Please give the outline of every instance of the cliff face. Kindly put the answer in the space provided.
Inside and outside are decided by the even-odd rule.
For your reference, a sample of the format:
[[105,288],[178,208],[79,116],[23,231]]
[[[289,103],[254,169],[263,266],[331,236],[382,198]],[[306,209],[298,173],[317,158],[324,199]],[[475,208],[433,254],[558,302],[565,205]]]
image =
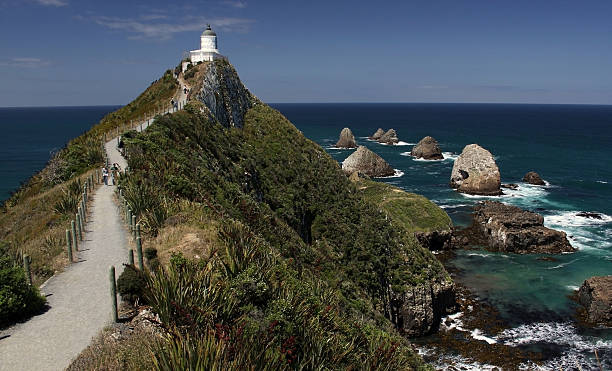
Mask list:
[[225,61],[222,60],[209,63],[206,67],[206,70],[199,85],[199,89],[195,93],[194,98],[203,103],[210,117],[226,127],[243,127],[244,123],[244,117],[249,109],[260,102],[243,84],[239,78],[237,73],[233,66]]

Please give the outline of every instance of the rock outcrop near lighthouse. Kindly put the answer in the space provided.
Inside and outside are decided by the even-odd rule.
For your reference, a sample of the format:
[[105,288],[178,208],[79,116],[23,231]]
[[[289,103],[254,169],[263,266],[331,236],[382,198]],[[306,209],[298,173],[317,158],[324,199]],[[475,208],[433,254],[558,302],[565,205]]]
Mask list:
[[223,60],[219,60],[201,67],[206,69],[201,81],[198,80],[199,88],[192,97],[203,103],[207,112],[211,118],[217,121],[222,125],[226,127],[243,127],[244,123],[244,117],[249,109],[260,102],[242,83],[236,71],[230,63]]

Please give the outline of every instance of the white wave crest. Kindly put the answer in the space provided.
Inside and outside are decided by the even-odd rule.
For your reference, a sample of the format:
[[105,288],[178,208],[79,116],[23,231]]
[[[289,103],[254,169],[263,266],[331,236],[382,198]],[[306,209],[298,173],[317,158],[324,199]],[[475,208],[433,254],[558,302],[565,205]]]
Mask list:
[[398,169],[394,169],[395,172],[394,175],[379,177],[375,177],[378,179],[394,178],[398,178],[403,176],[404,174],[404,172]]
[[545,224],[550,225],[562,227],[578,227],[593,226],[598,225],[607,224],[612,222],[612,216],[600,213],[595,213],[601,217],[601,219],[583,216],[579,216],[580,211],[563,211],[553,215],[545,216]]
[[609,182],[607,181],[598,180],[595,182],[599,183],[604,184],[609,184]]

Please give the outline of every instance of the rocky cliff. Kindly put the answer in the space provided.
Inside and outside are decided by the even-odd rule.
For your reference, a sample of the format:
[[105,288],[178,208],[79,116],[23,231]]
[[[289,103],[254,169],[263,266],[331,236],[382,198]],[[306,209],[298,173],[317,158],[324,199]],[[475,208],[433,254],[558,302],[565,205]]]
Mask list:
[[242,83],[236,71],[231,64],[223,60],[219,60],[214,62],[209,62],[198,67],[205,68],[205,73],[197,78],[202,80],[197,82],[196,87],[197,91],[191,93],[191,97],[203,103],[206,112],[210,117],[226,127],[243,127],[244,123],[244,117],[250,108],[256,104],[261,103]]

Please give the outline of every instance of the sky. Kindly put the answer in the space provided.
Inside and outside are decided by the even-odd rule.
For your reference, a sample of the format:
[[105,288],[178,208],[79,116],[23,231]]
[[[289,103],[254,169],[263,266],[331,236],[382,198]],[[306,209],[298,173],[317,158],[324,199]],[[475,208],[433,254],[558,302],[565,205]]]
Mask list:
[[219,48],[236,68],[244,83],[256,96],[269,103],[296,102],[470,102],[612,104],[612,1],[479,0],[367,1],[304,1],[220,0],[212,1],[106,0],[0,0],[0,107],[37,106],[123,105],[128,103],[168,69],[177,65],[185,51],[199,49],[199,36],[209,22],[217,33]]

